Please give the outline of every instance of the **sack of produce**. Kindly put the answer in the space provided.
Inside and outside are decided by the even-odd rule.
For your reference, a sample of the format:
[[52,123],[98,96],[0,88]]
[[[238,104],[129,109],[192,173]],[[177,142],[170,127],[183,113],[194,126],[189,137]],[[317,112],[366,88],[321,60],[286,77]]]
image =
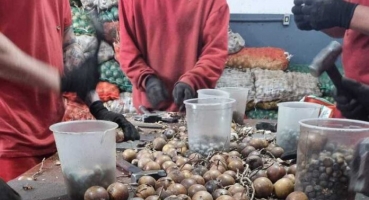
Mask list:
[[117,22],[106,22],[103,24],[104,30],[105,39],[111,44],[112,44],[117,41],[117,36],[119,27],[119,23]]
[[248,119],[261,119],[276,120],[278,117],[278,111],[276,110],[269,110],[257,109],[253,109],[247,112],[246,111],[246,115]]
[[112,45],[109,44],[105,42],[102,42],[100,46],[99,52],[98,55],[98,59],[99,63],[101,63],[105,62],[114,58],[114,50],[112,46]]
[[254,82],[254,76],[251,70],[249,69],[243,69],[225,68],[221,76],[216,85],[216,88],[227,87],[240,87],[249,88],[248,101],[252,101],[254,98],[255,93]]
[[119,20],[118,7],[114,6],[115,7],[111,7],[111,9],[102,11],[99,12],[99,16],[98,16],[101,21],[104,22],[108,22],[117,21]]
[[98,2],[97,7],[101,10],[105,10],[110,8],[114,6],[117,6],[118,2],[117,0],[98,0]]
[[83,120],[91,120],[95,119],[92,114],[91,114],[87,105],[77,97],[76,93],[64,93],[63,96],[64,100],[65,112],[62,121],[66,121]]
[[318,86],[318,79],[307,73],[291,72],[286,73],[281,70],[270,70],[254,69],[255,83],[255,102],[268,102],[277,100],[282,102],[285,101],[297,101],[307,95],[321,96],[321,92]]
[[[76,36],[76,40],[83,52],[85,57],[93,56],[97,47],[97,41],[95,37],[94,36],[84,35],[79,35],[81,36]],[[99,49],[98,58],[99,63],[102,63],[106,61],[110,60],[114,58],[114,51],[113,46],[105,42],[102,42]]]
[[229,55],[227,60],[226,65],[233,68],[257,68],[275,70],[285,70],[288,66],[291,55],[283,50],[284,49],[270,47],[254,48],[250,48],[244,47],[242,50],[235,54]]
[[239,33],[234,33],[229,27],[228,32],[228,54],[233,54],[239,52],[245,45],[245,41]]
[[72,6],[72,11],[73,29],[75,34],[77,35],[81,35],[85,34],[90,35],[94,32],[94,29],[90,20],[88,16],[88,12],[81,8],[73,7]]
[[106,102],[112,100],[116,100],[120,98],[120,92],[118,86],[114,84],[107,82],[99,82],[97,85],[96,90],[101,100],[101,101]]
[[101,74],[100,80],[105,81],[114,84],[118,86],[120,90],[127,92],[132,92],[132,85],[129,80],[124,74],[120,67],[119,63],[112,59],[101,64],[100,68]]
[[256,107],[264,110],[277,110],[278,108],[277,104],[281,102],[279,101],[272,101],[268,102],[258,102],[256,105]]

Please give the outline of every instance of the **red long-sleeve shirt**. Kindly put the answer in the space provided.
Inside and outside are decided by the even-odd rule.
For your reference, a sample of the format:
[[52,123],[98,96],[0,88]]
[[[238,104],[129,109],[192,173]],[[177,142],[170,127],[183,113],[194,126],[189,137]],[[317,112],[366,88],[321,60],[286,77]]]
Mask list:
[[[146,97],[145,90],[145,79],[150,75],[155,75],[164,82],[170,95],[175,85],[179,81],[189,84],[195,91],[202,88],[213,88],[220,76],[224,68],[227,55],[227,42],[229,18],[229,9],[226,0],[123,0],[119,0],[119,6],[120,28],[120,62],[122,69],[131,81],[133,86],[133,103],[136,109],[141,105],[151,109],[151,106]],[[176,111],[177,109],[171,97],[170,101],[165,103],[160,106],[159,110]]]

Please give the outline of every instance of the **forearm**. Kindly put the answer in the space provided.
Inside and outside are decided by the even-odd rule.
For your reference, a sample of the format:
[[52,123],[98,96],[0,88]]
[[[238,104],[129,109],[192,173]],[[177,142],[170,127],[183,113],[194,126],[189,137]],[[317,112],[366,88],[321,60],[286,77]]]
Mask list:
[[350,29],[360,32],[363,34],[369,35],[369,7],[359,5],[355,10],[353,17],[350,24]]
[[331,37],[336,38],[343,38],[345,33],[346,29],[338,27],[334,27],[336,28],[332,28],[323,30],[321,31]]
[[51,90],[60,93],[60,82],[59,73],[56,68],[54,68],[45,63],[44,63],[33,58],[23,52],[13,44],[10,40],[0,33],[0,77],[9,81],[24,84],[30,86]]

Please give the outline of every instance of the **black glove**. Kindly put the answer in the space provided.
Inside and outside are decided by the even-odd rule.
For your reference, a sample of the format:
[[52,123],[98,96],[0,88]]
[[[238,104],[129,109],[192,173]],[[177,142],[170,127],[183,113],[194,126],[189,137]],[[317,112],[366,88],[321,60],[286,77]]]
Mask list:
[[191,86],[185,83],[181,82],[180,82],[176,84],[173,91],[173,96],[175,104],[179,107],[181,107],[182,106],[184,101],[188,99],[194,98],[195,97],[195,93]]
[[347,29],[349,28],[355,10],[358,4],[351,3],[341,0],[304,0],[305,5],[302,8],[302,12],[304,16],[304,20],[306,20],[314,30],[319,30],[331,28],[336,27],[341,27]]
[[132,140],[139,140],[140,136],[138,131],[123,115],[109,111],[104,106],[102,102],[100,101],[96,101],[91,104],[89,108],[91,113],[96,119],[101,120],[111,121],[117,123],[119,126],[123,131],[124,135],[124,139],[125,141]]
[[297,26],[300,30],[312,30],[312,28],[309,22],[310,21],[308,21],[304,19],[304,15],[302,11],[303,6],[302,5],[304,2],[304,0],[294,0],[294,4],[295,4],[292,9],[292,13],[294,14],[294,20]]
[[163,82],[155,76],[151,76],[147,78],[145,88],[146,86],[146,95],[148,99],[148,100],[153,108],[153,109],[157,109],[158,105],[169,98],[168,92]]
[[344,96],[345,92],[336,91],[334,97],[337,104],[337,107],[341,112],[343,116],[350,119],[354,119],[368,121],[369,111],[369,86],[360,83],[348,78],[343,78],[342,84],[346,92],[350,92],[351,96]]
[[0,199],[3,200],[21,200],[21,198],[19,194],[9,186],[6,182],[1,179],[0,180]]

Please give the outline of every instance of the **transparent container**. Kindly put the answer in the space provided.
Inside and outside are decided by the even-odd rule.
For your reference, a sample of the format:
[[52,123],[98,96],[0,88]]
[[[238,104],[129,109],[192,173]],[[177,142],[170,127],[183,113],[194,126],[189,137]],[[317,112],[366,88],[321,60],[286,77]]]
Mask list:
[[308,195],[309,199],[340,200],[353,199],[348,190],[350,177],[352,168],[352,163],[356,146],[362,139],[369,136],[369,123],[360,121],[341,119],[307,119],[300,121],[300,136],[297,154],[297,169],[295,190],[304,192]]
[[206,102],[200,101],[203,99],[192,99],[184,101],[184,103],[186,106],[186,116],[188,132],[189,143],[189,147],[191,151],[197,152],[203,155],[207,155],[212,152],[221,150],[226,151],[228,150],[230,141],[230,132],[232,119],[233,105],[236,101],[233,99],[225,99],[222,98],[218,99],[206,99]]
[[287,102],[283,103],[278,103],[278,121],[277,128],[276,141],[277,145],[278,145],[284,149],[284,153],[283,156],[295,155],[297,152],[297,144],[299,136],[300,128],[299,121],[305,119],[314,118],[318,118],[322,107],[323,106],[318,104],[305,102]]
[[74,121],[58,123],[50,126],[50,130],[53,131],[57,148],[65,183],[67,187],[67,192],[71,199],[83,199],[84,193],[89,187],[97,185],[98,186],[107,187],[112,183],[116,181],[116,142],[115,129],[119,126],[115,123],[106,121],[90,120]]
[[239,124],[244,124],[244,118],[246,109],[246,105],[248,100],[248,94],[249,90],[248,88],[238,87],[223,87],[217,89],[225,91],[229,93],[231,99],[235,99],[236,101],[234,105],[233,114],[233,121]]
[[199,89],[201,90],[197,90],[198,96],[199,99],[214,98],[228,98],[230,97],[229,93],[218,89]]

